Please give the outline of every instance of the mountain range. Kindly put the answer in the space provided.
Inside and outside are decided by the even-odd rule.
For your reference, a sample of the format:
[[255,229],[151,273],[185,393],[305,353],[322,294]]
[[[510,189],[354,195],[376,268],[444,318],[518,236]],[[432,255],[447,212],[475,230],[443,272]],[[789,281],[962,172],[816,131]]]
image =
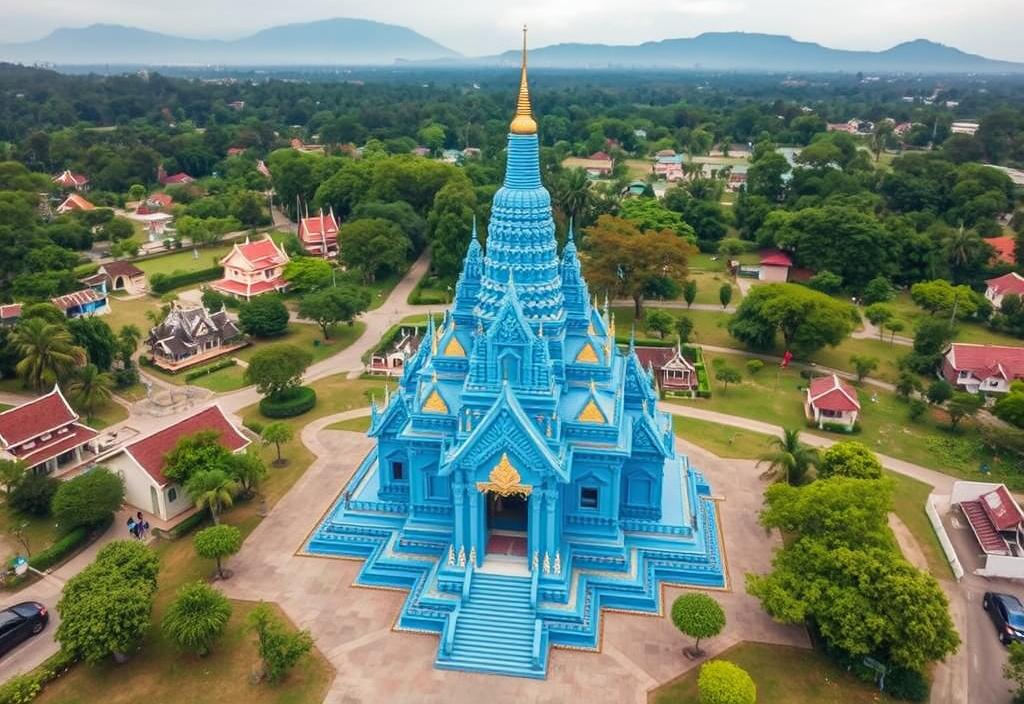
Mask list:
[[[519,63],[517,50],[486,57],[465,57],[409,28],[360,19],[340,18],[272,27],[236,40],[184,38],[125,26],[98,24],[82,28],[58,29],[40,40],[0,45],[0,61],[70,65],[278,66],[391,65],[397,62],[413,62],[420,65],[489,66]],[[903,43],[883,51],[859,51],[836,49],[779,35],[733,32],[721,32],[629,45],[565,43],[531,49],[531,66],[566,68],[619,69],[688,69],[777,72],[982,73],[1024,73],[1024,63],[994,60],[923,39]]]

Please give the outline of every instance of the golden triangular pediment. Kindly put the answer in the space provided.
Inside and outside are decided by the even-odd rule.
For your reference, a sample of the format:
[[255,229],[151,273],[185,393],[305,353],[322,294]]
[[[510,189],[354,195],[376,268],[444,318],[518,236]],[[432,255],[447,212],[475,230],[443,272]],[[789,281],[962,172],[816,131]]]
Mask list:
[[420,411],[427,412],[448,414],[448,406],[435,387],[432,391],[422,406]]
[[444,352],[444,356],[462,357],[466,356],[465,350],[457,338],[453,335],[445,347]]
[[577,421],[581,422],[606,424],[607,420],[605,416],[598,406],[595,400],[591,398],[577,417]]
[[507,453],[503,453],[499,462],[491,471],[486,482],[476,482],[477,490],[483,492],[490,492],[502,496],[520,495],[526,497],[532,492],[532,486],[521,484],[521,475],[512,465],[508,457]]
[[593,345],[588,341],[582,347],[575,360],[576,362],[587,363],[598,363],[599,361],[596,351]]

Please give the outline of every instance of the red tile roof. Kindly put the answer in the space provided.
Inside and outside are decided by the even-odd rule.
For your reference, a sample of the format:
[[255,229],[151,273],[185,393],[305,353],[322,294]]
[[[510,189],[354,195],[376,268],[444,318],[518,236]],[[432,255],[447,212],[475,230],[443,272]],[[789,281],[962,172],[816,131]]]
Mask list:
[[1009,545],[993,524],[983,505],[982,499],[963,501],[959,504],[972,529],[981,547],[986,554],[1005,555],[1010,555]]
[[232,453],[241,450],[252,442],[240,432],[226,417],[220,407],[215,405],[126,446],[125,451],[161,486],[168,485],[169,481],[163,474],[166,456],[172,451],[180,439],[202,431],[219,431],[218,442]]
[[1016,264],[1015,246],[1016,242],[1014,237],[1005,236],[988,238],[983,241],[992,246],[996,253],[994,259],[1012,265]]
[[22,303],[15,303],[13,304],[4,304],[0,305],[0,320],[7,320],[19,318],[22,310]]
[[83,186],[89,182],[89,179],[84,175],[73,172],[66,170],[64,172],[52,178],[52,181],[64,187],[79,187]]
[[1015,294],[1020,295],[1024,295],[1024,278],[1015,272],[1011,272],[995,278],[986,281],[987,286],[992,289],[998,295]]
[[0,414],[0,440],[5,448],[16,445],[78,420],[78,415],[72,409],[56,385],[51,392]]
[[66,433],[60,430],[50,439],[26,451],[13,451],[14,455],[25,462],[30,467],[37,466],[66,452],[72,450],[85,444],[97,437],[99,433],[85,426],[75,423],[67,427]]
[[834,374],[826,377],[818,377],[811,380],[809,386],[809,400],[812,406],[820,409],[841,412],[847,412],[861,410],[856,390],[845,383]]
[[104,297],[93,289],[88,288],[79,291],[67,294],[51,299],[51,303],[63,311],[97,301],[102,300]]
[[153,206],[163,209],[173,205],[173,197],[165,193],[153,193],[145,199],[145,202]]
[[610,155],[603,151],[599,151],[590,155],[588,158],[592,160],[607,161],[611,161],[612,159]]
[[638,358],[645,369],[649,366],[653,366],[655,370],[659,370],[676,356],[676,349],[672,347],[651,347],[639,346],[634,348]]
[[195,179],[185,172],[179,172],[174,174],[165,176],[160,179],[160,183],[164,185],[176,185],[189,184],[195,181]]
[[135,265],[127,261],[117,260],[101,265],[100,269],[108,275],[112,277],[121,276],[125,276],[129,278],[133,278],[139,276],[144,276],[145,272]]
[[982,507],[998,531],[1008,530],[1024,521],[1024,517],[1004,485],[1000,485],[998,488],[979,497]]
[[245,243],[235,246],[237,250],[256,270],[288,262],[288,258],[277,246],[271,238],[267,236],[260,240]]
[[1024,378],[1024,347],[953,343],[945,356],[955,371],[970,371],[980,380],[1000,373],[1007,379]]
[[81,196],[75,193],[71,193],[66,199],[58,208],[58,212],[64,212],[68,210],[80,210],[87,211],[95,209],[95,206]]
[[299,232],[300,238],[304,241],[311,241],[317,243],[322,243],[322,234],[329,241],[336,241],[338,233],[338,225],[332,211],[331,213],[302,218],[299,225]]
[[792,267],[793,263],[792,259],[789,254],[777,249],[769,249],[760,251],[760,264],[769,266]]
[[229,279],[225,279],[214,281],[211,285],[212,288],[219,290],[223,292],[237,295],[250,296],[258,295],[283,288],[286,284],[283,278],[278,277],[274,279],[258,281],[248,285],[241,282]]

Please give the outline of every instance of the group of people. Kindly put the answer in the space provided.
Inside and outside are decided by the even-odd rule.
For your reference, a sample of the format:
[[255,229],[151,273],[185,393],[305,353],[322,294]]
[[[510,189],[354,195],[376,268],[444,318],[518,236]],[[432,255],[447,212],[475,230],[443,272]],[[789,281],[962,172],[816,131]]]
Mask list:
[[143,514],[140,510],[135,516],[129,516],[127,523],[127,527],[132,536],[140,540],[145,539],[150,529],[150,524],[144,518]]

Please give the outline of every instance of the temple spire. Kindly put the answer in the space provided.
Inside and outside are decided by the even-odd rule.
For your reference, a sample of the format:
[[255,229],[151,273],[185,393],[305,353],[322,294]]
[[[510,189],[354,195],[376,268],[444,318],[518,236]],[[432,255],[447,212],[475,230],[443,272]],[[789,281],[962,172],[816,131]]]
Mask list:
[[527,71],[527,55],[526,40],[527,26],[523,25],[523,39],[521,63],[521,77],[515,116],[510,125],[510,133],[521,135],[531,135],[537,133],[537,124],[532,115],[529,93]]

